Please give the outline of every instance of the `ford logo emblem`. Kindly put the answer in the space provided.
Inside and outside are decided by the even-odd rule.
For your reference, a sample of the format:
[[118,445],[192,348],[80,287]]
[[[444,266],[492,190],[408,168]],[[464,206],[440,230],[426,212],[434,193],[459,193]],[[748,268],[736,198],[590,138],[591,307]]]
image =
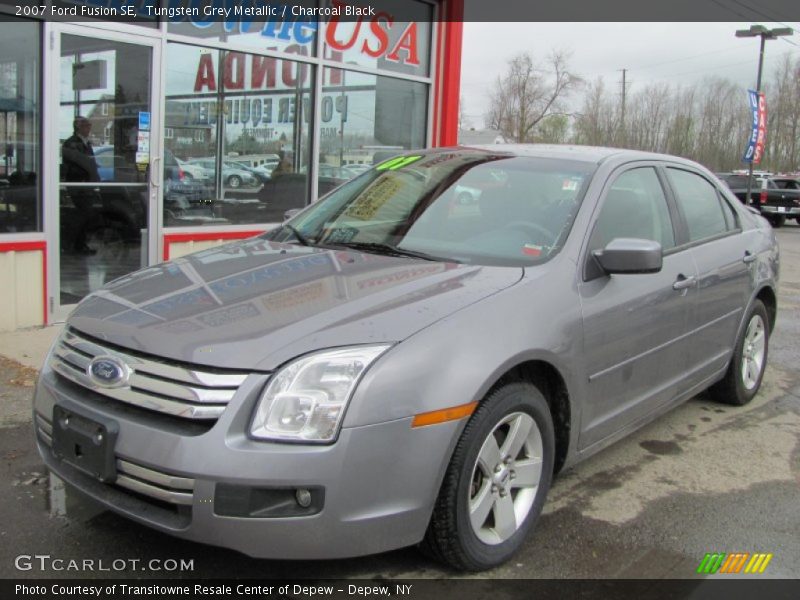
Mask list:
[[89,364],[87,368],[87,374],[94,384],[108,388],[114,388],[126,385],[130,374],[130,369],[124,362],[117,358],[112,356],[96,356]]

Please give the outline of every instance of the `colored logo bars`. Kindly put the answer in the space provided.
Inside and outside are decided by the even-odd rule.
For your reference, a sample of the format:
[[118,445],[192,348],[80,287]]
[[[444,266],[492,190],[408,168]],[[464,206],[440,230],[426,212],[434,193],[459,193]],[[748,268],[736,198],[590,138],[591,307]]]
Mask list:
[[728,554],[724,553],[706,553],[703,559],[697,569],[697,574],[738,574],[742,573],[747,574],[757,574],[764,573],[769,563],[773,557],[773,553],[732,553]]

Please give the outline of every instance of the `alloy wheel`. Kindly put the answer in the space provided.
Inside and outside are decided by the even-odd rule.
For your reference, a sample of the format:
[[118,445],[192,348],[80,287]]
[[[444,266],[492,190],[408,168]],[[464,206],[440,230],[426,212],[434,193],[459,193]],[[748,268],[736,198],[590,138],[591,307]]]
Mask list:
[[484,441],[473,468],[468,503],[470,524],[479,540],[488,545],[496,545],[505,542],[520,528],[533,505],[542,475],[543,445],[541,433],[534,419],[526,413],[516,412],[508,415],[498,422]]
[[759,314],[754,314],[748,324],[743,343],[741,367],[741,374],[744,387],[748,390],[752,390],[758,383],[764,364],[766,345],[765,323]]

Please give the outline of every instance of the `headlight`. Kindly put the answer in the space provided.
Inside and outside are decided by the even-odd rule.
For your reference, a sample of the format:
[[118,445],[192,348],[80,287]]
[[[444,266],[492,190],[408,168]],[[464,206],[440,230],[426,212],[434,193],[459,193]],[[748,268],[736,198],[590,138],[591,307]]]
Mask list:
[[374,345],[324,351],[299,358],[285,366],[272,377],[258,402],[249,434],[258,439],[285,441],[329,442],[335,438],[347,405],[361,376],[367,368],[390,345]]

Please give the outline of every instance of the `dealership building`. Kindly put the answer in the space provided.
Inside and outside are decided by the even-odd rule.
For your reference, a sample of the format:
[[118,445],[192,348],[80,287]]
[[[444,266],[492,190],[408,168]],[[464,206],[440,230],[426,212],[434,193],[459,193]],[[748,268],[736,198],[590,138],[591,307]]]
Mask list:
[[[307,205],[376,162],[410,149],[456,144],[463,0],[383,0],[372,3],[375,14],[353,17],[315,17],[292,8],[370,7],[365,1],[314,0],[295,2],[281,15],[244,10],[204,15],[204,8],[256,7],[267,3],[224,0],[166,0],[158,1],[66,0],[42,3],[46,10],[76,8],[61,21],[48,12],[0,4],[0,298],[0,332],[62,321],[80,299],[108,282],[138,269],[231,240],[252,236],[279,224],[287,211]],[[85,8],[99,8],[119,19],[75,19]]]

